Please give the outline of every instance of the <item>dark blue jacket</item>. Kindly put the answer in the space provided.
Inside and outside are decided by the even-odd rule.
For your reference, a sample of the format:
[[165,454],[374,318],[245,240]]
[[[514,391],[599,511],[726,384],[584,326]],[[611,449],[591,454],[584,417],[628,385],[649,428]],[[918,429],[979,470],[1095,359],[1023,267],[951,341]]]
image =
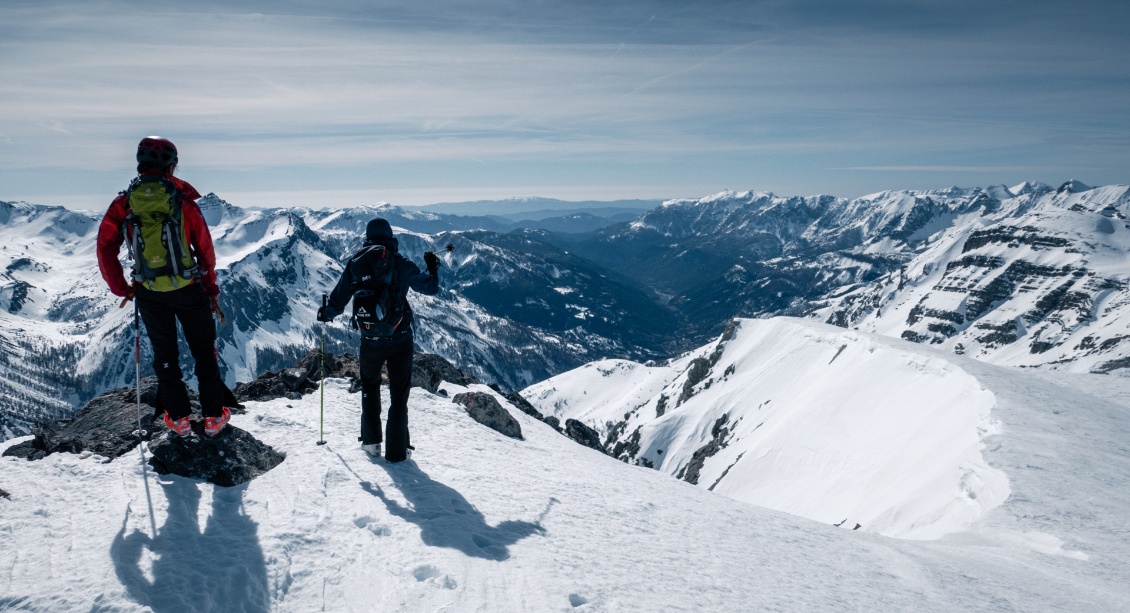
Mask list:
[[[375,241],[367,239],[366,246],[376,243],[384,244],[395,252],[396,277],[399,283],[399,296],[406,309],[404,321],[393,336],[383,339],[369,339],[362,337],[362,342],[381,345],[395,345],[412,339],[412,311],[407,299],[409,288],[425,295],[434,295],[439,292],[438,273],[421,272],[417,265],[398,253],[398,241],[391,237],[382,237]],[[344,270],[341,278],[329,297],[326,311],[329,316],[335,317],[343,312],[354,293],[352,268],[354,257],[351,257]]]

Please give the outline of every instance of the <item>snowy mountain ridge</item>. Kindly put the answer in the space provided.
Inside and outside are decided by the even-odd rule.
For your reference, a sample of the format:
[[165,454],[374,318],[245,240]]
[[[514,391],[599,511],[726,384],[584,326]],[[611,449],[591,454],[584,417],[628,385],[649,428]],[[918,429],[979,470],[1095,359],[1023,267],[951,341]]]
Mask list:
[[[291,363],[316,343],[315,308],[339,275],[343,258],[358,247],[365,223],[379,213],[406,225],[442,223],[437,231],[399,227],[404,253],[419,263],[422,253],[452,243],[456,251],[444,256],[443,292],[435,298],[416,297],[421,349],[444,355],[484,379],[515,390],[594,359],[616,356],[640,361],[667,357],[698,346],[720,333],[730,318],[794,315],[931,344],[998,363],[1084,372],[1130,373],[1130,277],[1124,267],[1130,212],[1126,186],[1089,187],[1071,180],[1056,189],[1040,183],[927,191],[890,191],[852,200],[824,196],[783,197],[763,192],[725,192],[697,200],[673,200],[640,216],[637,222],[611,226],[582,237],[531,229],[506,234],[476,229],[479,220],[423,211],[405,211],[386,205],[343,210],[241,209],[209,193],[200,203],[215,235],[229,324],[220,328],[220,349],[230,384]],[[35,420],[62,417],[102,390],[124,384],[132,377],[130,312],[117,309],[97,276],[92,234],[100,215],[32,205],[0,203],[0,344],[8,370],[0,379],[0,437],[24,431]],[[356,345],[342,318],[327,328],[327,345],[338,353]],[[77,363],[75,371],[55,372],[42,365]]]
[[[601,360],[530,386],[521,394],[543,413],[562,420],[578,419],[597,430],[614,457],[630,463],[653,468],[722,495],[831,524],[853,526],[893,537],[923,539],[963,530],[1009,495],[1007,476],[986,464],[981,453],[985,438],[1000,433],[1000,423],[990,415],[997,399],[972,376],[941,358],[923,356],[904,343],[798,319],[776,318],[768,320],[735,320],[718,340],[663,366],[648,366],[624,360]],[[912,432],[914,445],[905,444]]]
[[[622,342],[626,335],[607,332],[629,312],[648,308],[640,290],[603,279],[600,271],[542,245],[543,257],[496,246],[493,234],[422,234],[398,228],[402,254],[419,263],[425,250],[443,252],[443,245],[455,243],[456,251],[445,255],[441,295],[412,297],[418,328],[417,341],[422,350],[445,355],[485,379],[515,389],[602,355],[639,352]],[[27,432],[33,422],[67,417],[94,395],[132,381],[132,311],[119,308],[99,277],[94,249],[100,214],[24,204],[0,203],[0,345],[6,370],[0,380],[0,439]],[[217,343],[228,385],[291,364],[319,341],[314,317],[322,293],[330,291],[340,276],[343,260],[360,246],[367,220],[388,213],[388,207],[361,207],[355,210],[241,209],[211,194],[199,200],[213,237],[227,325],[219,326]],[[326,327],[327,347],[333,351],[356,351],[357,335],[349,329],[347,316]],[[149,371],[149,343],[142,343],[144,370]],[[583,288],[567,298],[554,287]],[[531,312],[529,316],[506,317],[516,309]],[[60,363],[77,365],[73,370],[53,368]],[[534,300],[533,306],[514,305],[516,301]],[[491,311],[479,306],[490,301]]]
[[1123,344],[1130,321],[1130,269],[1123,265],[1130,249],[1130,186],[1114,185],[1092,188],[1072,179],[1056,189],[1041,183],[923,191],[886,191],[851,200],[829,196],[783,197],[764,192],[724,192],[697,200],[672,200],[625,226],[602,230],[591,239],[570,244],[604,265],[620,265],[639,282],[653,288],[687,319],[688,336],[700,343],[719,333],[731,317],[803,316],[943,347],[1000,363],[1088,372],[1121,373],[1130,365],[1130,348]]

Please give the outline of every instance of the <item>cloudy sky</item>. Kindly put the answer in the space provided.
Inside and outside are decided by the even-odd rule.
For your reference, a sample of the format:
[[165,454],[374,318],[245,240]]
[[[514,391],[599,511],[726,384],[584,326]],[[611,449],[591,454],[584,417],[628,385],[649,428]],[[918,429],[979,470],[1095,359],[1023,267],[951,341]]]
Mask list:
[[727,189],[853,197],[889,188],[930,188],[1076,179],[1092,184],[1130,183],[1130,2],[1114,1],[873,0],[617,1],[572,2],[489,0],[390,2],[329,0],[138,2],[116,0],[0,2],[0,199],[99,209],[132,178],[135,143],[148,133],[166,136],[179,145],[181,177],[238,205],[341,206],[388,201],[398,205],[522,196],[586,199],[699,197]]

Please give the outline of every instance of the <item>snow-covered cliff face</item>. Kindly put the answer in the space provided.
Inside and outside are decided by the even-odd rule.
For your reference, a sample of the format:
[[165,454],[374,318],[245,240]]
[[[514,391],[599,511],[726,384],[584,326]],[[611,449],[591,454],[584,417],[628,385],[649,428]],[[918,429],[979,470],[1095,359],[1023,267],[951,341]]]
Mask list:
[[1091,189],[1071,181],[1055,191],[1030,186],[1018,196],[1001,201],[983,212],[959,215],[929,238],[905,263],[870,282],[851,288],[816,312],[832,323],[933,344],[995,363],[1101,373],[1130,374],[1130,288],[1130,187],[1118,186]]
[[800,319],[776,318],[768,320],[735,320],[719,339],[662,367],[621,360],[598,361],[527,388],[521,394],[546,415],[580,420],[598,431],[612,455],[627,462],[653,468],[731,498],[833,524],[911,539],[932,538],[963,529],[1008,497],[1008,477],[984,463],[982,438],[1000,431],[999,423],[989,413],[997,401],[976,379],[949,362],[923,354],[899,342]]

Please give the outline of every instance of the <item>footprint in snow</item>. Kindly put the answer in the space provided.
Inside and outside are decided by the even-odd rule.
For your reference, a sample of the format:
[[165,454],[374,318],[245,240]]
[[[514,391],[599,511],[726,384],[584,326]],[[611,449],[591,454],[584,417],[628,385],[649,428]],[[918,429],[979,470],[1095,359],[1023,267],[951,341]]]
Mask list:
[[570,604],[574,608],[576,608],[586,604],[589,602],[586,598],[578,594],[574,593],[568,596]]
[[391,532],[390,528],[384,525],[377,523],[373,518],[366,516],[361,516],[353,520],[353,523],[359,528],[365,529],[371,532],[376,536],[389,536]]
[[412,574],[417,581],[423,583],[428,583],[446,589],[452,590],[457,587],[457,583],[453,579],[439,571],[435,566],[429,565],[422,565],[413,570]]
[[480,534],[472,534],[471,539],[475,546],[482,550],[491,556],[501,560],[506,553],[506,548],[498,545],[487,537]]

